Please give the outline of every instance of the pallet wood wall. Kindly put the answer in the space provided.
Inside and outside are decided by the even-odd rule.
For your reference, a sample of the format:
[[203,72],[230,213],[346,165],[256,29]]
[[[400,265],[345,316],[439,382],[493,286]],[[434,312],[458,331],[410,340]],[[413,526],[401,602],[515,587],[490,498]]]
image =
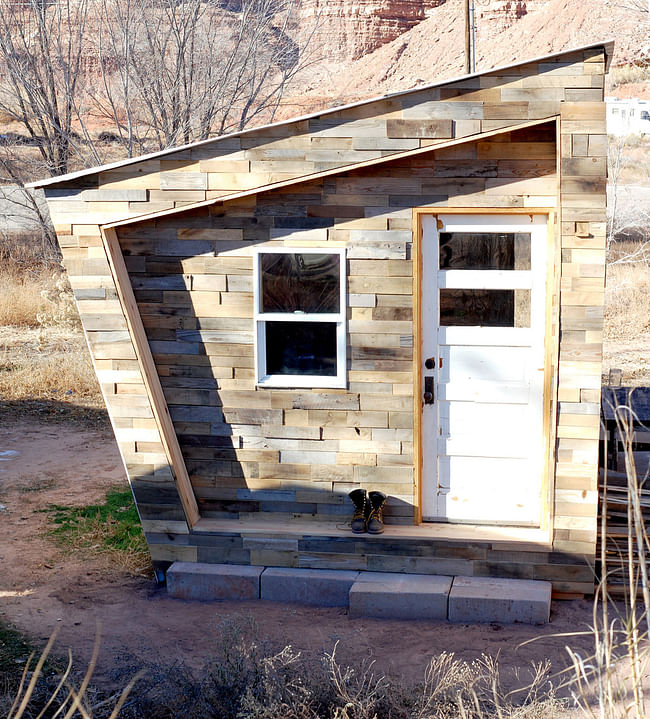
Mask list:
[[[499,206],[523,207],[522,187],[546,206],[556,204],[555,121],[524,130],[500,134],[488,142],[476,142],[341,174],[116,229],[164,392],[203,517],[250,519],[252,514],[273,513],[272,520],[308,518],[327,521],[350,514],[347,492],[359,486],[389,493],[387,522],[412,525],[414,513],[413,398],[413,312],[412,207]],[[320,391],[255,388],[252,249],[256,246],[310,246],[347,248],[347,390]],[[473,164],[456,170],[463,175],[449,178],[449,161],[473,160]],[[527,148],[528,161],[518,160],[522,146]],[[161,451],[153,444],[141,450]]]
[[[409,250],[412,206],[559,207],[558,237],[559,285],[553,333],[559,344],[556,464],[554,468],[553,549],[580,558],[593,556],[596,536],[598,415],[604,274],[606,151],[605,116],[602,100],[605,63],[603,48],[595,48],[460,81],[228,138],[47,188],[46,195],[118,441],[129,474],[155,562],[197,558],[198,540],[192,539],[116,292],[101,239],[99,224],[232,194],[237,191],[398,152],[514,125],[529,119],[559,117],[559,143],[552,134],[510,138],[507,133],[490,141],[465,144],[406,161],[279,190],[151,224],[143,223],[120,229],[120,240],[167,399],[205,517],[236,513],[303,514],[330,520],[348,512],[339,493],[365,482],[391,493],[390,521],[412,522],[412,391],[410,354],[412,286]],[[349,388],[347,392],[303,393],[289,401],[283,391],[252,391],[251,262],[246,249],[253,243],[323,242],[349,246]],[[574,582],[566,575],[556,581],[563,591],[585,591],[584,561],[578,559]],[[380,248],[387,237],[391,253],[356,254],[359,246]],[[295,461],[310,443],[318,443],[313,463]],[[292,494],[291,483],[303,482],[314,490]]]

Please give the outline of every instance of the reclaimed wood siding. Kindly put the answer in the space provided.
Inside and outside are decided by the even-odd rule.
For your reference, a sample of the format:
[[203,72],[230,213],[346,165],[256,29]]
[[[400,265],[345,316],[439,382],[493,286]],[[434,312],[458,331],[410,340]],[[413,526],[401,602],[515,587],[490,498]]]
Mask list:
[[[565,54],[544,62],[531,63],[393,97],[370,102],[340,110],[328,111],[307,119],[263,128],[199,144],[195,147],[100,173],[46,191],[51,211],[63,227],[70,224],[102,223],[175,207],[371,159],[510,126],[526,121],[558,116],[562,104],[568,102],[580,104],[603,101],[604,51],[596,49]],[[527,156],[523,147],[520,160]]]
[[[177,287],[137,287],[138,278],[154,283],[154,273],[147,280],[147,253],[137,250],[137,241],[152,242],[146,223],[130,230],[131,254],[126,257],[140,304],[160,305],[158,291],[177,304],[157,328],[145,318],[152,342],[180,344],[176,331],[208,330],[209,321],[228,320],[233,342],[196,342],[190,334],[181,341],[202,348],[217,345],[220,351],[209,354],[159,351],[166,345],[153,345],[165,388],[181,436],[215,436],[214,456],[188,458],[188,462],[229,463],[235,499],[210,496],[213,473],[192,472],[206,512],[221,512],[226,501],[242,501],[244,512],[267,500],[261,495],[236,498],[245,471],[249,489],[257,482],[291,481],[269,475],[263,465],[294,464],[289,442],[308,442],[315,427],[338,447],[317,466],[336,470],[340,490],[388,477],[407,498],[409,444],[411,391],[404,380],[413,368],[390,369],[381,362],[408,363],[408,313],[413,300],[405,290],[409,274],[393,274],[395,266],[409,267],[410,207],[419,202],[433,206],[559,206],[559,298],[555,295],[552,341],[559,341],[559,367],[553,393],[557,398],[556,459],[552,507],[553,549],[576,556],[593,556],[596,536],[597,440],[605,260],[605,193],[607,150],[603,97],[605,53],[598,49],[563,55],[551,62],[531,64],[330,113],[296,123],[254,131],[47,188],[46,195],[100,381],[155,561],[163,565],[176,558],[196,560],[198,543],[189,530],[119,303],[100,235],[100,224],[232,193],[237,190],[444,141],[444,134],[459,138],[537,118],[560,116],[560,142],[513,142],[506,160],[501,138],[440,151],[427,167],[427,155],[411,161],[411,167],[431,173],[414,184],[405,166],[383,187],[373,181],[383,170],[358,174],[351,186],[341,189],[342,177],[328,178],[306,198],[303,184],[281,196],[299,213],[309,206],[311,226],[292,233],[298,242],[327,233],[328,243],[344,242],[349,249],[350,389],[344,397],[359,395],[358,408],[284,407],[271,390],[255,409],[264,414],[225,418],[223,408],[237,407],[236,392],[247,392],[252,373],[251,346],[241,335],[250,332],[250,260],[242,248],[255,242],[292,242],[286,230],[260,221],[259,209],[250,198],[227,205],[218,237],[202,238],[200,225],[181,238],[171,232],[156,235],[161,277],[176,276]],[[306,428],[301,436],[272,437],[275,446],[231,446],[233,438],[213,433],[213,424],[243,425],[273,428],[271,434]],[[210,387],[182,385],[166,355],[182,354],[195,380],[214,379]],[[331,472],[317,495],[293,497],[324,517],[340,500],[320,501],[333,481]],[[353,257],[362,236],[378,250],[405,251],[405,256]],[[407,521],[407,499],[390,507],[392,521]],[[197,422],[197,413],[207,398],[216,398],[213,414]],[[567,574],[561,591],[584,591],[584,577],[572,585]],[[213,309],[202,328],[192,323],[207,304]],[[560,190],[548,191],[557,160],[560,168]],[[176,401],[190,389],[197,404]],[[365,331],[383,321],[392,332]],[[363,394],[377,398],[372,407],[362,406]],[[385,244],[372,233],[394,233]],[[320,476],[310,470],[310,481],[315,488]],[[380,413],[373,421],[361,415],[370,411]],[[235,363],[224,360],[230,344]],[[182,305],[190,291],[196,304]],[[192,452],[190,439],[183,440],[185,452]],[[358,434],[351,419],[359,412]],[[256,226],[237,222],[257,218]],[[216,208],[206,214],[216,220]],[[264,234],[281,229],[284,235]]]
[[[413,324],[412,207],[523,207],[532,195],[543,206],[554,206],[557,198],[555,155],[556,123],[552,122],[515,132],[506,132],[491,142],[476,142],[300,184],[117,229],[140,313],[203,518],[248,518],[269,512],[269,518],[329,520],[350,515],[348,492],[357,486],[388,493],[387,523],[412,524],[414,515],[413,426]],[[256,389],[254,378],[252,248],[262,246],[345,246],[347,254],[347,390]],[[461,177],[449,177],[449,167],[458,161]],[[141,451],[158,451],[156,446],[141,445]],[[519,160],[524,146],[529,159]]]

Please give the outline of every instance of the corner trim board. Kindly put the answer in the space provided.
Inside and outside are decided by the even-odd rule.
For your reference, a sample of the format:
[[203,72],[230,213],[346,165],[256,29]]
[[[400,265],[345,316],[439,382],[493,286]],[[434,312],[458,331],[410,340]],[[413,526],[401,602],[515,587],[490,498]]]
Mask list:
[[165,398],[137,305],[126,266],[115,229],[100,227],[104,247],[122,310],[126,319],[129,333],[143,376],[144,383],[167,459],[174,473],[178,491],[189,530],[201,519],[198,507],[191,483]]

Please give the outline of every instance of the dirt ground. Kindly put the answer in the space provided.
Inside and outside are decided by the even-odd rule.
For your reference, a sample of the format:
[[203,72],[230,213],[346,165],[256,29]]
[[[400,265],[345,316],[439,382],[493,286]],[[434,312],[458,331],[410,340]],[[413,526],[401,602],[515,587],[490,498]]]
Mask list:
[[255,619],[261,638],[282,646],[288,644],[311,655],[330,651],[338,640],[338,656],[345,663],[372,657],[378,670],[409,683],[419,681],[430,658],[445,651],[469,661],[486,655],[498,656],[505,686],[512,689],[524,685],[531,663],[551,659],[553,672],[567,666],[567,643],[585,657],[592,652],[591,636],[566,636],[587,629],[592,620],[592,603],[588,600],[553,602],[551,623],[541,628],[522,625],[456,625],[445,622],[350,619],[342,609],[318,609],[267,602],[186,602],[168,598],[164,589],[145,578],[130,577],[106,569],[99,561],[62,553],[47,536],[47,515],[38,511],[51,503],[82,506],[103,498],[106,489],[126,482],[118,451],[110,431],[95,431],[73,424],[24,419],[4,420],[0,429],[0,619],[10,622],[42,644],[56,627],[60,631],[56,647],[62,652],[69,647],[81,668],[90,655],[97,628],[101,626],[101,652],[97,675],[100,682],[127,657],[154,659],[163,663],[182,661],[198,668],[213,651],[218,640],[218,622],[247,615]]

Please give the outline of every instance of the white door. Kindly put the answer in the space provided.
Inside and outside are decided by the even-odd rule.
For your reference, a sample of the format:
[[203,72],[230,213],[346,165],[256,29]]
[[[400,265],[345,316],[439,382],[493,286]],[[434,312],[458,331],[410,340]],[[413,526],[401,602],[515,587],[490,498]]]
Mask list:
[[496,524],[538,525],[540,521],[543,468],[543,410],[547,235],[546,215],[454,215],[422,216],[422,343],[423,409],[422,424],[423,478],[422,499],[424,520]]

